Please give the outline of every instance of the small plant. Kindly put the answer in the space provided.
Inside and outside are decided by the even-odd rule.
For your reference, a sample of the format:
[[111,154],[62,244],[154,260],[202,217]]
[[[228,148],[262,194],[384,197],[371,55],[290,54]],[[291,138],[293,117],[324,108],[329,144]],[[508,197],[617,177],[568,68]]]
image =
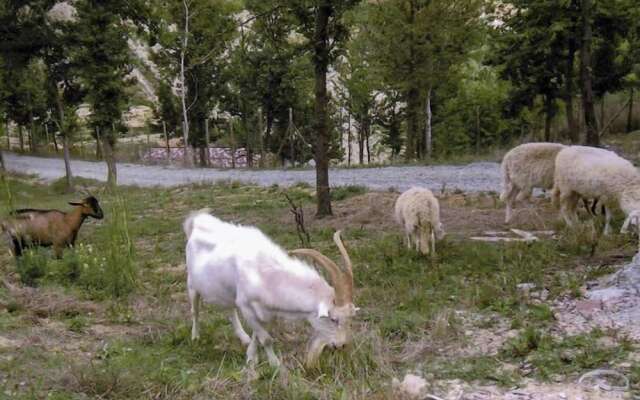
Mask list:
[[332,200],[337,201],[345,200],[347,198],[363,194],[367,192],[367,188],[363,186],[355,185],[349,185],[345,186],[336,187],[331,189],[331,196]]
[[29,286],[36,286],[40,278],[44,277],[47,271],[48,257],[42,249],[31,249],[26,251],[21,258],[17,260],[17,271],[22,283]]

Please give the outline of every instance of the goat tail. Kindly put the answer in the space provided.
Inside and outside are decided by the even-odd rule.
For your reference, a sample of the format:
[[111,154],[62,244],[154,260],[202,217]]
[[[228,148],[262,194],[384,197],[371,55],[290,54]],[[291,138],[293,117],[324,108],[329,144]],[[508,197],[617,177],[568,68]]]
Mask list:
[[194,226],[194,221],[197,216],[204,214],[209,214],[212,210],[209,208],[204,208],[199,210],[191,212],[183,222],[183,229],[188,240],[193,232]]

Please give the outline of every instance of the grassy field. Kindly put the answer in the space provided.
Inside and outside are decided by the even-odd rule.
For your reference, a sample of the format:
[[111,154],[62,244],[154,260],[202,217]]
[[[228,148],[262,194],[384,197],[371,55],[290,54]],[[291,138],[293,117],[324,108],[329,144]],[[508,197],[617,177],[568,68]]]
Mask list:
[[[562,231],[545,201],[520,213],[515,222],[525,229],[558,229],[557,239],[530,243],[483,243],[468,238],[485,230],[504,229],[502,209],[494,194],[449,194],[441,196],[442,217],[448,236],[438,245],[436,258],[425,258],[402,247],[402,235],[390,217],[395,194],[352,187],[334,190],[334,218],[323,220],[313,219],[313,189],[302,185],[291,188],[247,186],[233,182],[168,189],[120,188],[117,194],[109,193],[97,182],[83,181],[100,200],[106,216],[103,221],[87,220],[80,233],[76,249],[53,261],[48,250],[31,251],[18,266],[5,245],[0,254],[3,284],[0,288],[0,397],[23,399],[200,399],[394,399],[390,381],[416,371],[427,378],[432,393],[446,393],[450,384],[509,388],[532,381],[566,384],[594,368],[616,368],[627,375],[636,394],[640,389],[640,377],[639,346],[613,330],[596,329],[571,337],[556,329],[553,302],[578,297],[586,282],[613,271],[615,265],[631,258],[638,243],[623,236],[599,237],[588,224],[574,231]],[[324,352],[317,368],[306,370],[303,365],[307,327],[303,324],[274,325],[271,330],[285,368],[278,371],[261,364],[254,375],[244,370],[244,350],[223,313],[204,306],[200,342],[190,341],[190,317],[185,285],[183,218],[189,211],[209,206],[223,220],[256,225],[286,249],[301,246],[284,192],[304,207],[312,246],[337,260],[339,255],[330,238],[339,227],[353,259],[356,289],[355,304],[362,309],[354,324],[355,340],[344,352]],[[65,202],[83,197],[80,193],[63,195],[59,184],[42,185],[34,177],[14,176],[0,183],[0,205],[3,217],[12,207],[69,208]],[[530,282],[549,293],[542,298],[525,295],[516,285]]]

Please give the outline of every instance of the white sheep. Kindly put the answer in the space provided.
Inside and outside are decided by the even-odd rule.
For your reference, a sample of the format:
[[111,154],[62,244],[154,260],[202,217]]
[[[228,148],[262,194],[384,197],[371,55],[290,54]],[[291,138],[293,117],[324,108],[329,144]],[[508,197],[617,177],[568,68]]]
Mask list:
[[[605,234],[610,233],[611,207],[619,206],[628,218],[635,215],[634,211],[640,209],[640,173],[632,164],[615,153],[604,149],[582,146],[570,146],[560,151],[556,158],[554,181],[553,198],[554,203],[560,205],[561,214],[566,223],[571,226],[576,219],[576,206],[580,197],[585,198],[594,198],[605,207]],[[625,225],[630,224],[625,220]]]
[[[247,362],[253,365],[258,361],[258,343],[264,348],[270,365],[277,366],[281,363],[273,350],[272,338],[262,325],[277,316],[287,319],[306,319],[311,325],[315,333],[310,343],[306,359],[307,365],[313,365],[325,346],[342,347],[350,340],[350,321],[357,309],[353,304],[353,279],[350,259],[337,231],[334,240],[343,258],[344,269],[317,251],[309,249],[293,250],[290,254],[311,259],[327,271],[333,287],[328,284],[314,268],[297,258],[293,258],[255,227],[230,224],[208,214],[206,209],[190,215],[184,222],[184,230],[188,239],[186,247],[187,285],[192,317],[192,339],[198,339],[198,315],[200,298],[209,303],[231,310],[230,319],[236,335],[247,348]],[[243,328],[237,310],[252,329],[252,336],[248,335]]]
[[501,166],[503,178],[503,191],[499,198],[506,203],[505,223],[509,223],[512,217],[513,209],[516,203],[530,198],[534,188],[549,189],[553,188],[556,155],[567,146],[555,143],[526,143],[518,146],[510,150],[504,157]]
[[405,232],[405,239],[407,247],[411,249],[411,243],[413,238],[415,249],[423,254],[429,254],[430,250],[435,256],[435,241],[443,238],[445,234],[442,223],[440,221],[439,205],[438,201],[430,190],[425,188],[413,187],[400,195],[396,201],[395,206],[395,219],[403,228]]

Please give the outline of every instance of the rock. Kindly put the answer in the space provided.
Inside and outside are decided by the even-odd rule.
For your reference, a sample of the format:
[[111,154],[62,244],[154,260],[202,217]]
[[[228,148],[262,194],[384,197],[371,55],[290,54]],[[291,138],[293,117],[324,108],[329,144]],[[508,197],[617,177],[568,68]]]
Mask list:
[[10,339],[2,336],[0,336],[0,349],[14,349],[21,346],[21,342],[17,340]]
[[526,295],[527,294],[533,289],[537,286],[533,283],[521,283],[516,286],[516,287],[519,292]]
[[408,397],[414,399],[418,399],[424,392],[428,383],[421,377],[417,375],[411,374],[406,374],[402,383],[395,377],[392,382],[392,386],[395,390]]

